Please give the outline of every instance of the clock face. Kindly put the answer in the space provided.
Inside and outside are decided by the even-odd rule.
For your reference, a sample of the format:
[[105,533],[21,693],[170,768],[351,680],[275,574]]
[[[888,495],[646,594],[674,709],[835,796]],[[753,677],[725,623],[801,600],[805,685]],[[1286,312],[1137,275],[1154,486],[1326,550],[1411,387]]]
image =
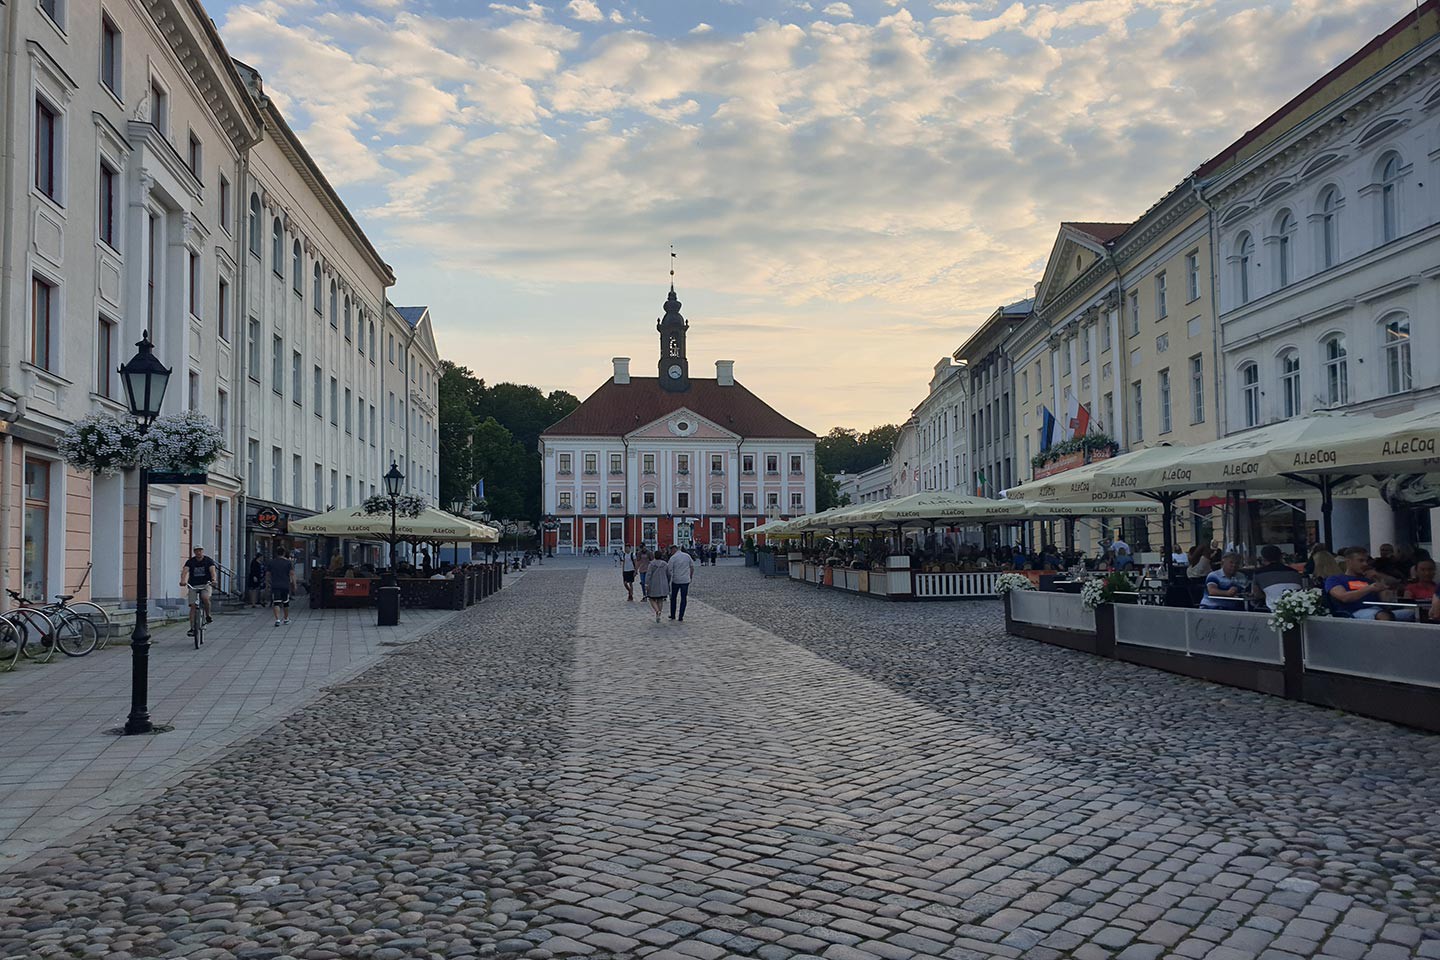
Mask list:
[[667,371],[670,378],[679,380],[683,373],[682,367],[677,364],[672,364]]

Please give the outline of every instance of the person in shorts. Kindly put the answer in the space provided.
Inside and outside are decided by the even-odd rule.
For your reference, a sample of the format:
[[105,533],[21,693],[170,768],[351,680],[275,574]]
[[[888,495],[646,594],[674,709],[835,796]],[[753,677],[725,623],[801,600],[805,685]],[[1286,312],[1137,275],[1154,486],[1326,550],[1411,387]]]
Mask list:
[[266,566],[270,587],[271,601],[275,627],[281,626],[283,613],[283,624],[290,624],[289,611],[290,598],[294,587],[295,577],[294,563],[287,555],[283,548],[277,548],[274,557],[267,562]]
[[[193,551],[193,555],[183,563],[180,586],[187,590],[188,604],[192,609],[198,605],[202,608],[206,624],[213,622],[211,607],[211,595],[217,572],[217,564],[212,558],[206,557],[204,546],[196,546]],[[193,637],[195,631],[193,626],[186,634]]]
[[634,582],[636,577],[636,559],[635,552],[627,547],[621,557],[620,562],[623,584],[627,594],[627,601],[633,601]]
[[1356,545],[1341,552],[1345,563],[1343,573],[1327,577],[1324,582],[1324,591],[1328,599],[1332,616],[1342,618],[1384,620],[1414,620],[1416,611],[1402,610],[1392,611],[1383,607],[1366,606],[1366,601],[1374,597],[1378,598],[1387,588],[1383,582],[1371,579],[1369,551]]

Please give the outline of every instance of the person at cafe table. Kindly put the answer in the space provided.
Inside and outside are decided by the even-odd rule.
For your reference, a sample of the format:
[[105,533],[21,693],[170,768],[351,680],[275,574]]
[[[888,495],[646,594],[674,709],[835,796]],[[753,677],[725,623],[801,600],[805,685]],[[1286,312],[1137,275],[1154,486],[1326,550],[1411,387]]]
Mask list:
[[1235,553],[1228,553],[1222,558],[1220,569],[1212,571],[1205,579],[1205,594],[1200,603],[1201,609],[1224,610],[1244,610],[1244,596],[1247,591],[1247,584],[1243,575],[1238,573],[1239,555]]
[[1384,607],[1367,605],[1381,597],[1389,588],[1385,582],[1370,578],[1370,559],[1368,551],[1362,547],[1350,547],[1342,551],[1344,566],[1342,573],[1327,577],[1324,582],[1324,589],[1333,616],[1344,618],[1383,620],[1416,620],[1415,610],[1390,610]]
[[1251,598],[1268,609],[1273,610],[1276,602],[1286,593],[1303,588],[1303,579],[1300,573],[1283,561],[1282,551],[1275,544],[1265,544],[1260,551],[1260,556],[1264,563],[1253,572]]

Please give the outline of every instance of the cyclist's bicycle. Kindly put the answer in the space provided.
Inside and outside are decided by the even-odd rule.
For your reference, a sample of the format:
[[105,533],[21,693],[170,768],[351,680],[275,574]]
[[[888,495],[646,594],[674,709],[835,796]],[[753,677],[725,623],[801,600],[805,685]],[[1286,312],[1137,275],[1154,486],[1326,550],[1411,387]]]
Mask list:
[[190,634],[193,638],[194,649],[199,650],[204,642],[204,631],[207,618],[205,614],[201,600],[197,598],[196,602],[190,605]]
[[[86,655],[95,649],[100,639],[101,631],[96,622],[96,614],[105,617],[99,607],[87,601],[70,606],[73,595],[57,595],[55,603],[45,604],[25,598],[18,591],[6,590],[7,594],[19,605],[15,613],[39,612],[50,626],[49,635],[46,639],[68,656],[77,657]],[[33,616],[25,624],[27,630],[34,621]]]

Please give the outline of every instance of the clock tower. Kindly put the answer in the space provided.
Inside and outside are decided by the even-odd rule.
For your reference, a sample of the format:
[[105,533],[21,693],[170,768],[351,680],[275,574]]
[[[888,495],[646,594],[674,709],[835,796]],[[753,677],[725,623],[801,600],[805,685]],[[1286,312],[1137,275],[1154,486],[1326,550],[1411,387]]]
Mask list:
[[659,377],[661,386],[668,391],[677,392],[687,391],[689,387],[688,359],[686,353],[686,332],[689,325],[680,312],[681,306],[672,283],[668,298],[664,304],[664,316],[657,321],[657,329],[660,335]]

